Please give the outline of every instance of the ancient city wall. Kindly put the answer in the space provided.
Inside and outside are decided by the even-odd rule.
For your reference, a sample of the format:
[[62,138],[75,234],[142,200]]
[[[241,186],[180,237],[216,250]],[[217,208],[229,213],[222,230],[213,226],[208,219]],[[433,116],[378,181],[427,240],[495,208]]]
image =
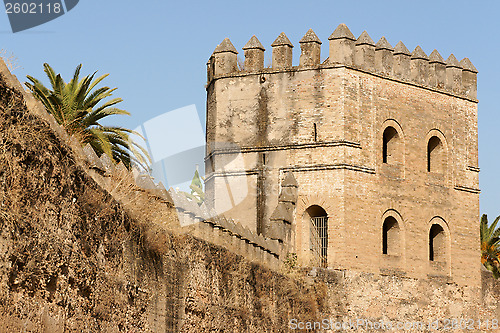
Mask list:
[[[25,103],[27,95],[19,85],[9,85],[17,80],[2,66],[2,79],[0,83],[0,185],[1,208],[0,213],[0,332],[200,332],[218,330],[260,332],[264,329],[271,331],[284,326],[292,316],[315,319],[324,308],[324,288],[285,276],[221,247],[186,234],[179,224],[176,210],[168,193],[150,182],[148,178],[135,177],[120,165],[114,166],[105,158],[96,159],[90,152],[81,149],[43,110],[27,108]],[[230,226],[230,222],[215,220],[210,223],[218,233],[204,235],[231,248],[231,238],[249,246],[245,253],[257,262],[267,264],[263,252],[274,258],[263,246],[265,240],[241,231],[241,235],[223,228]]]
[[[482,274],[482,287],[466,287],[436,279],[428,281],[395,276],[327,269],[296,269],[293,257],[280,269],[271,270],[221,247],[183,233],[169,195],[148,180],[133,176],[119,166],[113,167],[105,158],[96,160],[89,152],[82,151],[42,110],[33,108],[34,104],[0,63],[2,78],[0,82],[0,317],[0,332],[239,332],[292,332],[290,322],[318,322],[326,318],[341,322],[350,320],[421,321],[450,318],[484,320],[498,319],[498,284],[487,271]],[[179,211],[195,218],[187,209],[178,207]],[[230,237],[243,239],[255,236],[237,237],[236,233]]]

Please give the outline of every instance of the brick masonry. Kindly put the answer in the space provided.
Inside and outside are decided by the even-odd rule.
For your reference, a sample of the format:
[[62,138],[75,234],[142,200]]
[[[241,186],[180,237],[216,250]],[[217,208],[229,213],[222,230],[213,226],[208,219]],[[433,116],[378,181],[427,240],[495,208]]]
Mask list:
[[[459,63],[452,54],[445,62],[436,50],[428,57],[418,46],[411,54],[401,42],[394,49],[383,37],[376,45],[365,32],[356,40],[345,25],[340,25],[330,37],[330,56],[320,65],[315,46],[321,43],[311,29],[301,41],[301,65],[292,68],[288,51],[292,45],[283,34],[273,44],[273,66],[266,68],[248,57],[262,57],[265,50],[254,35],[248,45],[258,45],[246,55],[245,64],[253,64],[250,68],[237,68],[237,51],[227,38],[219,45],[208,62],[207,107],[207,189],[215,209],[257,233],[274,238],[266,233],[276,221],[270,218],[277,208],[281,185],[286,172],[291,172],[298,183],[298,200],[294,206],[291,233],[282,237],[290,240],[289,252],[297,252],[300,264],[309,265],[312,261],[309,207],[318,205],[328,214],[328,267],[427,279],[438,279],[476,287],[480,282],[478,157],[477,132],[476,69],[466,57]],[[397,222],[396,255],[383,253],[384,220],[392,216]],[[243,184],[245,196],[234,202],[234,209],[227,209],[227,196],[223,195],[229,180]],[[391,126],[397,133],[398,143],[389,147],[392,160],[383,161],[384,131]],[[438,157],[438,169],[428,171],[428,146],[434,136],[440,143]],[[430,249],[432,224],[442,229],[440,249]],[[227,163],[236,156],[241,156],[243,164]],[[439,251],[441,259],[429,260],[432,251]]]

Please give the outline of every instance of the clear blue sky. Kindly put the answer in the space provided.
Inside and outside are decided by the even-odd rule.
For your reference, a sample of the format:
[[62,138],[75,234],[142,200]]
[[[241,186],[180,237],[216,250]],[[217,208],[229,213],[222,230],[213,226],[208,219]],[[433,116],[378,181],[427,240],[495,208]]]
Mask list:
[[114,1],[80,0],[79,4],[67,14],[53,21],[25,32],[12,34],[6,14],[0,13],[0,48],[14,53],[21,68],[14,72],[22,82],[27,74],[40,78],[44,77],[42,65],[46,61],[65,77],[69,78],[77,64],[82,63],[85,74],[98,69],[102,73],[111,73],[105,82],[109,86],[119,88],[115,94],[124,99],[122,107],[132,113],[131,117],[115,118],[114,123],[132,128],[168,111],[189,105],[195,104],[203,123],[205,107],[206,62],[213,50],[225,37],[229,37],[238,50],[255,34],[270,52],[270,44],[283,30],[295,46],[294,65],[298,61],[299,40],[309,28],[313,28],[323,42],[323,55],[327,55],[327,38],[339,23],[346,23],[356,37],[365,29],[376,42],[383,34],[393,46],[401,39],[411,51],[419,44],[428,55],[435,47],[445,59],[452,52],[459,59],[469,57],[478,70],[479,125],[481,213],[488,213],[491,218],[500,214],[500,179],[496,174],[500,159],[500,108],[496,102],[499,91],[497,85],[500,78],[499,43],[500,21],[498,17],[500,5],[497,1],[345,1],[157,1]]

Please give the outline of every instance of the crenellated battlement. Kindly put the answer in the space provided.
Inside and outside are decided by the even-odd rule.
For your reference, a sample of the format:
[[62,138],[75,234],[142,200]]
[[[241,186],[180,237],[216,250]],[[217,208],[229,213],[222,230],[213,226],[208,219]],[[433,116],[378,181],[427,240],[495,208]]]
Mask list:
[[298,66],[292,66],[292,53],[293,45],[283,31],[272,44],[272,66],[265,69],[264,64],[265,48],[254,34],[243,48],[245,60],[243,68],[238,67],[238,53],[236,49],[228,38],[218,45],[207,64],[207,73],[208,83],[217,78],[230,76],[253,75],[259,73],[266,73],[309,70],[324,68],[346,67],[397,80],[441,91],[473,100],[477,100],[477,70],[468,58],[464,58],[459,62],[452,53],[445,61],[436,49],[428,56],[419,45],[411,53],[401,41],[393,48],[384,36],[376,44],[365,30],[357,39],[345,24],[340,24],[328,38],[329,42],[329,54],[327,59],[321,63],[321,41],[311,28],[300,41],[301,54]]

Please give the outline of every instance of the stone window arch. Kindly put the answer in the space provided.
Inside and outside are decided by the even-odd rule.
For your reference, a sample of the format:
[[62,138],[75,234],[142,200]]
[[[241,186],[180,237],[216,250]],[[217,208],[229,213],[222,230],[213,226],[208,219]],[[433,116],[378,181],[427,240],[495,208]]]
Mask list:
[[431,219],[428,225],[428,252],[429,274],[432,276],[444,276],[451,277],[451,268],[452,264],[451,249],[451,234],[449,225],[442,217],[436,216]]
[[382,253],[388,255],[392,255],[399,256],[401,253],[401,232],[398,221],[393,216],[389,216],[384,219],[382,230]]
[[444,229],[441,225],[437,224],[432,224],[429,233],[429,260],[437,262],[446,262],[447,256],[447,239],[446,234]]
[[393,120],[387,120],[385,123],[385,127],[382,136],[382,162],[386,164],[390,164],[394,165],[403,164],[404,160],[404,141],[403,134],[401,128],[397,122]]
[[440,173],[444,173],[446,168],[446,154],[444,145],[441,139],[437,136],[433,136],[428,140],[427,151],[427,171],[430,172]]
[[426,136],[426,166],[427,172],[431,173],[440,174],[445,174],[447,170],[448,166],[448,147],[445,136],[440,130],[436,129],[432,129]]
[[310,223],[310,239],[311,249],[313,257],[313,264],[323,267],[327,267],[328,241],[328,217],[326,211],[321,207],[317,205],[313,205],[306,209],[306,215],[309,219]]

